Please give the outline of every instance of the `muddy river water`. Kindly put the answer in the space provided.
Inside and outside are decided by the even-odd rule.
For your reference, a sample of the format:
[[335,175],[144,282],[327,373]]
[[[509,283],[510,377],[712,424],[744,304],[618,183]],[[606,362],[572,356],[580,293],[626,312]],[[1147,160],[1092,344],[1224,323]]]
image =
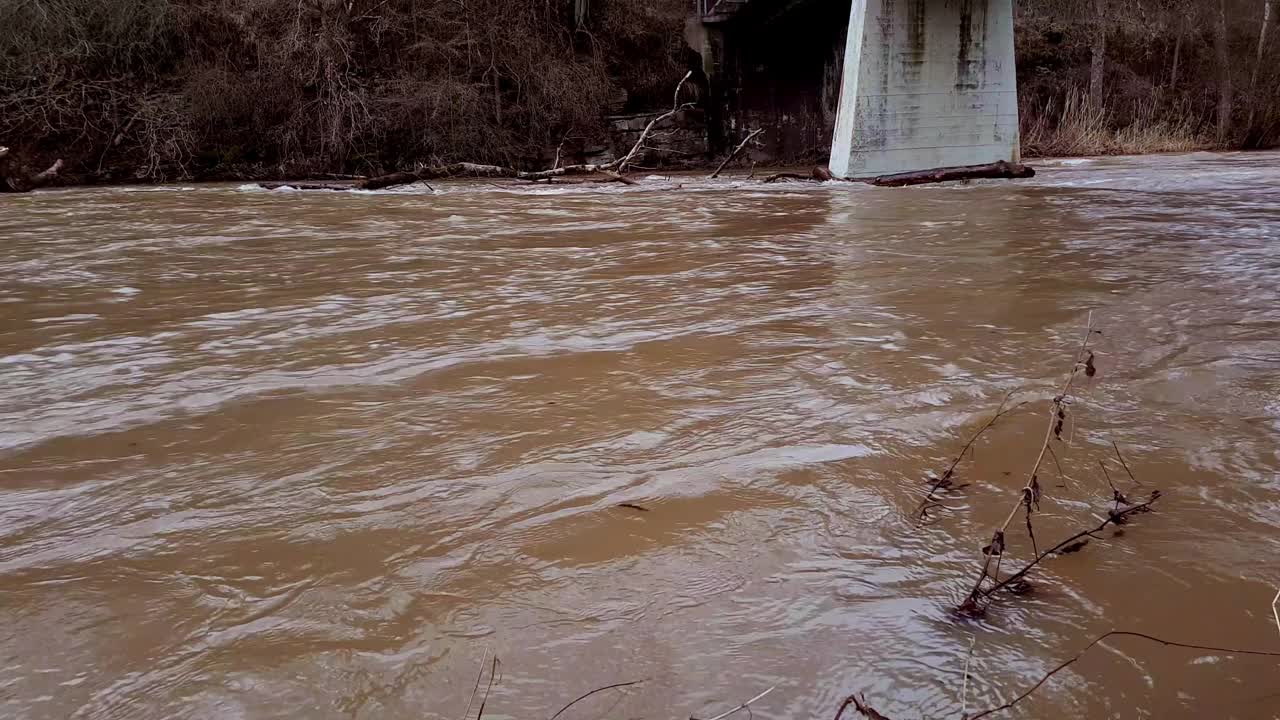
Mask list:
[[[464,183],[373,194],[270,192],[232,185],[62,190],[0,200],[0,717],[40,719],[279,718],[463,719],[482,664],[501,663],[483,712],[491,720],[545,718],[594,687],[644,680],[591,696],[561,716],[564,720],[713,717],[774,686],[749,712],[756,718],[827,718],[855,690],[892,718],[959,718],[969,644],[968,712],[1001,704],[1103,632],[1122,628],[1195,644],[1280,651],[1271,601],[1280,582],[1280,154],[1202,155],[1045,162],[1034,181],[907,189],[652,178],[638,186],[543,187]],[[1173,647],[1115,637],[1057,676],[1003,718],[1280,718],[1280,661]],[[1045,494],[1035,527],[1041,547],[1098,521],[1112,497],[1098,465],[1104,459],[1122,490],[1142,494],[1115,461],[1115,441],[1143,487],[1165,491],[1154,512],[1044,565],[1029,595],[1000,598],[981,621],[952,615],[975,573],[979,549],[1017,500],[1045,432],[1045,412],[1092,312],[1099,373],[1079,386],[1056,456],[1040,473]],[[1008,394],[1026,404],[978,440],[926,525],[916,521],[922,494]],[[1011,559],[1032,554],[1019,516],[1009,532]]]

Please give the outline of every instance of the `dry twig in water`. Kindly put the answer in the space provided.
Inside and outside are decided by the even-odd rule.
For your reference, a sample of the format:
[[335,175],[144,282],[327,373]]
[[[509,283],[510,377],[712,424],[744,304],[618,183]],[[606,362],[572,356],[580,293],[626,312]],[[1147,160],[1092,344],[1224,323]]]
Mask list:
[[764,698],[775,690],[777,686],[774,686],[756,696],[742,704],[731,710],[709,719],[710,720],[722,720],[744,709],[746,709],[752,704]]
[[1273,614],[1275,618],[1278,632],[1280,632],[1280,589],[1278,589],[1272,604]]
[[952,487],[952,481],[957,467],[964,457],[983,434],[993,426],[1004,416],[1022,407],[1025,403],[1021,403],[1005,409],[1014,392],[1012,390],[1002,401],[993,417],[976,432],[968,441],[941,477],[933,478],[931,486],[918,511],[920,521],[928,519],[928,511],[933,507],[937,507],[938,503],[933,502],[934,495],[938,490]]
[[501,666],[500,660],[495,654],[493,658],[490,672],[490,676],[486,691],[482,699],[477,715],[477,720],[481,720],[492,688],[494,686],[498,671]]
[[967,694],[969,679],[970,666],[976,644],[976,636],[972,636],[964,667],[961,703],[961,716],[962,720],[967,719]]
[[484,652],[473,690],[463,716],[463,720],[466,720],[470,715],[470,711],[472,707],[482,679],[485,667],[488,663],[489,651],[487,648]]
[[645,680],[634,681],[614,684],[595,689],[582,695],[565,706],[554,715],[549,720],[556,720],[565,712],[579,702],[598,693],[612,689],[630,687],[645,682]]
[[1112,441],[1114,451],[1119,461],[1125,470],[1130,479],[1139,487],[1142,485],[1131,470],[1124,458],[1117,443]]
[[840,707],[835,717],[835,720],[840,720],[847,709],[852,706],[859,713],[870,720],[889,720],[889,719],[867,704],[864,695],[860,697],[855,694],[846,698]]

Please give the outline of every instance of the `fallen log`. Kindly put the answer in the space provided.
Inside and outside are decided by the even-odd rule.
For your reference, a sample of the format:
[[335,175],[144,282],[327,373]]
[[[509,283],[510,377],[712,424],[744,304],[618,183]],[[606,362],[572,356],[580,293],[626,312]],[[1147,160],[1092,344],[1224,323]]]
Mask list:
[[350,183],[336,183],[324,182],[320,183],[308,182],[263,182],[258,184],[262,189],[273,190],[287,189],[312,191],[319,190],[342,191],[348,191],[356,188],[356,186]]
[[[462,162],[445,165],[422,168],[415,171],[402,171],[374,177],[358,183],[353,187],[364,190],[377,190],[436,179],[467,178],[510,178],[529,181],[547,180],[556,177],[579,175],[608,174],[616,164],[563,166],[549,170],[528,172],[502,166]],[[298,188],[302,189],[331,189],[329,188]]]
[[796,173],[786,172],[776,173],[765,178],[762,182],[771,184],[785,180],[791,180],[809,182],[827,182],[835,179],[828,169],[821,166],[815,166],[808,176]]
[[[59,173],[63,167],[63,161],[59,158],[47,169],[37,174],[29,176],[13,176],[0,172],[0,193],[25,193],[50,183]],[[0,146],[0,162],[10,155],[10,148]]]
[[805,182],[812,180],[812,178],[797,173],[783,172],[771,175],[765,178],[762,182],[766,184],[770,184],[786,180],[804,181]]
[[1035,170],[1029,166],[1001,161],[989,164],[970,166],[950,167],[904,173],[892,174],[858,180],[878,187],[898,187],[972,179],[1017,179],[1035,177]]

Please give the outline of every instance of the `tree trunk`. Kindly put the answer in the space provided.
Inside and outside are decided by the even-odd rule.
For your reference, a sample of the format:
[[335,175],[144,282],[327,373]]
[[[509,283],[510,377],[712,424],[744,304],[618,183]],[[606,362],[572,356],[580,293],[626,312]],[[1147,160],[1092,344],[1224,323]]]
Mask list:
[[1177,32],[1173,53],[1170,81],[1170,89],[1176,88],[1178,83],[1181,60],[1181,54],[1183,41],[1183,37],[1185,32],[1185,20],[1180,20]]
[[1226,0],[1219,0],[1216,9],[1215,51],[1219,74],[1219,97],[1217,110],[1218,134],[1219,143],[1226,142],[1231,132],[1234,101],[1227,31],[1226,12]]
[[1271,19],[1274,16],[1276,0],[1263,0],[1263,16],[1260,29],[1254,69],[1251,81],[1251,88],[1256,86],[1259,72],[1264,58]]
[[1262,100],[1257,94],[1257,85],[1260,71],[1265,55],[1269,27],[1273,13],[1274,0],[1263,0],[1263,12],[1254,66],[1251,77],[1248,102],[1249,106],[1249,114],[1246,126],[1246,131],[1252,134],[1257,110]]
[[1093,35],[1090,74],[1089,99],[1091,107],[1097,110],[1103,106],[1107,38],[1106,27],[1107,20],[1106,11],[1106,0],[1094,0]]

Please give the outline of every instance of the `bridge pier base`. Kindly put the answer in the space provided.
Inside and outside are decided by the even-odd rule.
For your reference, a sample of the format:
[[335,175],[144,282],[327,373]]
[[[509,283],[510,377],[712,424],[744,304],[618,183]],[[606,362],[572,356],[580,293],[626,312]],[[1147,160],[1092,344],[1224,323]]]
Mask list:
[[853,0],[830,168],[836,177],[857,178],[949,167],[1021,161],[1014,47],[1013,0]]

